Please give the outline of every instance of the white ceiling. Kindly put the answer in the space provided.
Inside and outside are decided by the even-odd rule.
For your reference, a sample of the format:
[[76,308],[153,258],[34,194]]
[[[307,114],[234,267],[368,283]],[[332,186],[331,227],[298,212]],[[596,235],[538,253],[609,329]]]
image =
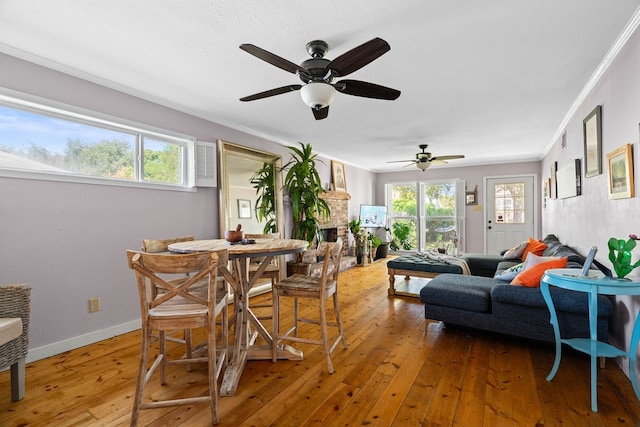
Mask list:
[[[564,117],[640,5],[640,0],[457,0],[352,1],[172,0],[0,0],[0,52],[7,53],[285,144],[308,142],[321,154],[375,171],[398,169],[403,165],[386,161],[414,158],[418,144],[427,143],[433,155],[464,154],[467,158],[449,163],[460,165],[539,159],[560,131]],[[237,48],[242,43],[251,43],[298,64],[309,58],[304,45],[317,38],[330,44],[329,60],[375,37],[381,37],[391,45],[391,51],[347,77],[399,89],[403,92],[395,102],[361,98],[338,93],[326,120],[316,121],[297,91],[252,102],[239,102],[240,97],[282,86],[300,83],[297,77],[256,58]]]

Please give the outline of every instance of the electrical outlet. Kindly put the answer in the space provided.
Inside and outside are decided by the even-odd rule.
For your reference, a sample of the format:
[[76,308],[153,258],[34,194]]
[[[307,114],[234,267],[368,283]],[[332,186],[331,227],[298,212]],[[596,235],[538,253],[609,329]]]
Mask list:
[[97,298],[90,298],[89,301],[89,312],[91,313],[100,311],[100,298],[96,297]]

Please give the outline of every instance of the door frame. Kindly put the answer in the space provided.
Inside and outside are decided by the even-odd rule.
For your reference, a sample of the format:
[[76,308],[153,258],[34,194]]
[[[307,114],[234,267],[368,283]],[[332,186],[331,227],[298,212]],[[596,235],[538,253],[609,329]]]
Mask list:
[[527,173],[525,174],[514,174],[491,176],[487,176],[483,177],[484,194],[483,195],[483,203],[485,207],[483,210],[483,227],[484,253],[487,253],[488,249],[487,220],[488,222],[488,181],[492,179],[503,179],[516,178],[529,177],[533,178],[533,226],[534,234],[539,233],[539,201],[540,185],[538,181],[538,173]]

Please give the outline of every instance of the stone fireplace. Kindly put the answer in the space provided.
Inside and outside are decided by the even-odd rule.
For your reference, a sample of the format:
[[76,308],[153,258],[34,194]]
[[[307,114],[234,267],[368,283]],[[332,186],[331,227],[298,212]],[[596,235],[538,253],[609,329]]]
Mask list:
[[329,206],[331,214],[329,218],[325,221],[320,223],[324,239],[327,241],[336,241],[339,236],[343,241],[343,256],[348,255],[348,225],[349,203],[350,197],[349,193],[340,191],[326,191],[319,196],[324,199]]

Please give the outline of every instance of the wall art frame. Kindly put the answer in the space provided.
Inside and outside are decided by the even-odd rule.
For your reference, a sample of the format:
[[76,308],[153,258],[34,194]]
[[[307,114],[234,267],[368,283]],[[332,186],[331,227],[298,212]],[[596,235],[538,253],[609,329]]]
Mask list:
[[607,154],[607,166],[609,178],[608,180],[609,194],[609,199],[617,199],[630,198],[634,197],[634,185],[633,166],[632,145],[628,143]]
[[250,200],[242,199],[237,199],[238,209],[238,218],[244,219],[248,219],[252,218],[251,209],[251,202]]
[[334,160],[331,161],[333,182],[335,191],[340,191],[347,192],[346,181],[346,176],[344,167],[344,163]]
[[466,205],[478,205],[478,201],[477,184],[473,191],[465,191],[465,197]]
[[584,149],[584,163],[585,177],[592,177],[602,173],[602,108],[598,104],[583,121]]

